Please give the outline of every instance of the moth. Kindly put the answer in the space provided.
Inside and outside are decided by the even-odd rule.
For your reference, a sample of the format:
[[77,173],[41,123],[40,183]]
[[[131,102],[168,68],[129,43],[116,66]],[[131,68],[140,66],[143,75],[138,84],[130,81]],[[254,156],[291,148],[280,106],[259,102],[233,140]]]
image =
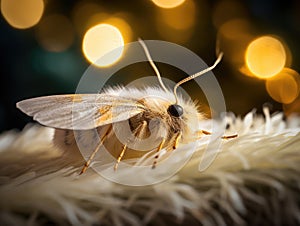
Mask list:
[[[79,153],[78,140],[84,148],[88,148],[90,155],[88,159],[84,164],[80,174],[84,173],[87,170],[98,151],[104,146],[115,159],[114,169],[116,170],[120,161],[127,159],[132,159],[139,158],[150,152],[154,153],[153,158],[152,168],[156,167],[162,150],[170,152],[176,149],[178,145],[197,140],[204,134],[209,135],[209,132],[196,128],[197,122],[204,119],[203,114],[198,110],[198,106],[193,101],[187,101],[177,94],[178,87],[182,84],[204,74],[209,71],[214,69],[221,60],[223,53],[219,54],[217,59],[213,65],[201,71],[182,80],[175,85],[172,91],[166,88],[157,69],[145,44],[141,39],[139,41],[150,64],[156,73],[160,86],[156,87],[148,87],[143,89],[139,89],[120,87],[112,87],[100,93],[94,94],[72,94],[47,96],[28,99],[19,102],[15,105],[22,111],[44,126],[56,128],[53,140],[54,144],[66,151],[71,151]],[[136,148],[135,144],[144,140],[142,147]],[[237,137],[236,135],[221,137],[225,139]]]

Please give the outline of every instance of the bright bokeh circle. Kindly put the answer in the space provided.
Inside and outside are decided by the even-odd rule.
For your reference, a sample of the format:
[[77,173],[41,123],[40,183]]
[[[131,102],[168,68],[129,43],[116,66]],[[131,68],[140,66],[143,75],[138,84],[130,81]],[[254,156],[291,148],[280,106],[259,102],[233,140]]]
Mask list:
[[[108,24],[99,24],[94,26],[87,31],[84,36],[82,46],[83,53],[87,60],[97,66],[102,67],[108,66],[118,61],[121,56],[123,52],[123,48],[119,48],[124,46],[124,40],[122,35],[118,28],[112,25]],[[113,51],[112,55],[108,53],[115,49],[118,51]]]
[[1,11],[3,16],[9,24],[13,27],[20,29],[24,29],[29,28],[37,24],[40,20],[43,14],[44,10],[44,4],[43,0],[24,0],[20,1],[16,0],[2,0],[1,3]]
[[248,46],[246,51],[245,58],[246,64],[250,72],[254,74],[258,78],[266,79],[271,77],[277,74],[285,67],[286,61],[286,52],[283,44],[277,39],[273,37],[269,36],[262,36],[252,41]]
[[177,7],[182,4],[185,0],[152,0],[153,3],[159,7],[164,8],[173,8]]
[[266,88],[269,95],[276,101],[284,104],[288,104],[291,103],[298,97],[300,88],[300,75],[295,71],[289,68],[284,68],[279,74],[271,78],[266,81]]

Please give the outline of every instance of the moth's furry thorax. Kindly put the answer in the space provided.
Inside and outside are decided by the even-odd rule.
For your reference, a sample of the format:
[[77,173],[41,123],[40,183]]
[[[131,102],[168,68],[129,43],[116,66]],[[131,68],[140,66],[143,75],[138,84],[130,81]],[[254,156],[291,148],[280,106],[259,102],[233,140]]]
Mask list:
[[145,111],[133,117],[128,121],[130,121],[131,129],[133,130],[145,120],[149,123],[155,119],[159,119],[162,124],[159,124],[167,130],[166,138],[170,138],[176,133],[180,132],[182,136],[182,140],[189,140],[194,139],[195,132],[199,129],[198,122],[203,119],[203,115],[199,112],[198,107],[195,102],[187,98],[183,98],[180,94],[178,97],[178,103],[183,109],[183,115],[179,117],[174,117],[168,113],[168,107],[176,102],[175,99],[174,93],[170,90],[167,92],[159,87],[146,87],[142,89],[132,88],[127,88],[119,86],[117,87],[109,88],[104,92],[111,95],[120,95],[124,97],[128,97],[137,99],[139,103],[144,103],[142,104],[146,107]]

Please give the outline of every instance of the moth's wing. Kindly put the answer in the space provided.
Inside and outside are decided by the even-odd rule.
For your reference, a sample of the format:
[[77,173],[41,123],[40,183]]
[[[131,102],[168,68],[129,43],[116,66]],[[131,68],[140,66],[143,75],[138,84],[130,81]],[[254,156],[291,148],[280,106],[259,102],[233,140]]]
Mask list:
[[17,103],[17,107],[22,111],[43,125],[55,128],[78,130],[83,130],[92,129],[104,125],[125,120],[145,110],[145,106],[140,103],[137,99],[105,94],[70,94],[68,95],[59,95],[40,97],[24,100]]

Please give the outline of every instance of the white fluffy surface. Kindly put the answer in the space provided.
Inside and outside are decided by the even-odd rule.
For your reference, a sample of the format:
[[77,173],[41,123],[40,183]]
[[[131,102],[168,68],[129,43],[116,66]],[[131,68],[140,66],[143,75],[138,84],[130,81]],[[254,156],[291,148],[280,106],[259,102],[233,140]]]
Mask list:
[[[21,132],[12,131],[2,134],[0,138],[0,211],[0,219],[1,225],[47,225],[51,224],[72,225],[180,225],[291,225],[300,224],[300,134],[300,118],[294,117],[284,121],[281,113],[270,116],[265,108],[265,116],[256,116],[252,111],[243,119],[236,117],[232,114],[227,117],[229,127],[228,134],[238,132],[239,138],[222,142],[222,150],[209,168],[201,173],[197,171],[200,156],[208,139],[204,138],[196,153],[184,168],[171,179],[153,186],[138,187],[124,186],[110,182],[89,170],[85,175],[77,176],[82,166],[72,161],[72,157],[66,154],[62,155],[60,151],[53,147],[51,141],[54,130],[36,125],[30,125]],[[123,175],[130,178],[135,175]]]

